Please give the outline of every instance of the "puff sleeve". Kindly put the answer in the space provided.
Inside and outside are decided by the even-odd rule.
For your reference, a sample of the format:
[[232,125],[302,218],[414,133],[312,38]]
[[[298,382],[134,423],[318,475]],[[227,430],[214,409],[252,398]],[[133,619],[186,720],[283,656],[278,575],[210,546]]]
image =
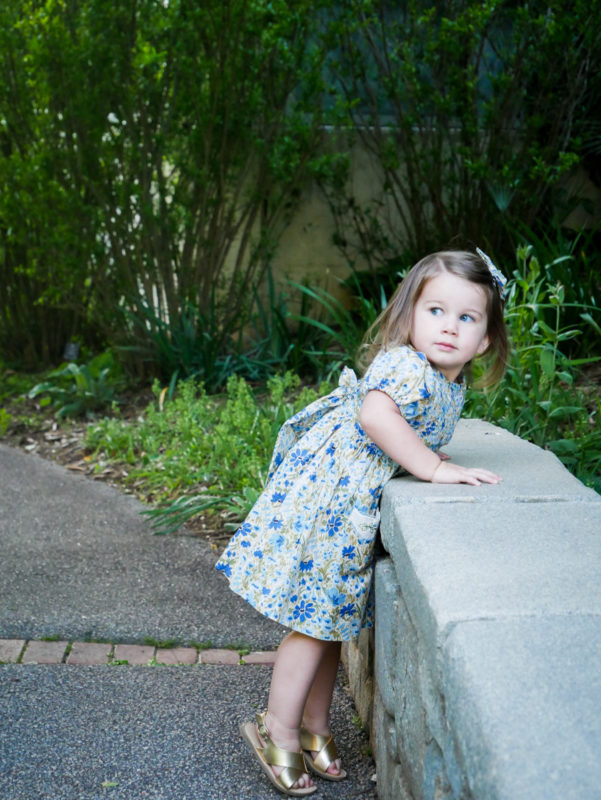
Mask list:
[[395,402],[403,416],[408,420],[420,415],[422,403],[430,397],[431,392],[427,384],[427,373],[428,363],[426,357],[409,346],[399,346],[386,351],[380,351],[370,365],[362,379],[362,386],[364,396],[368,391],[375,390],[384,392]]

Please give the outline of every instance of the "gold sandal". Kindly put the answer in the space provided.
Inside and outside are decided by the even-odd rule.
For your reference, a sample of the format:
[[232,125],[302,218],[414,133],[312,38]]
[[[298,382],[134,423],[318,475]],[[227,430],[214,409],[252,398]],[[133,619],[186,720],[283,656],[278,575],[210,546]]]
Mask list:
[[[332,736],[322,736],[309,732],[303,725],[300,730],[300,737],[301,747],[304,752],[305,760],[310,769],[320,777],[327,780],[334,781],[339,781],[347,778],[347,772],[342,769],[337,773],[331,773],[327,771],[329,767],[338,757],[337,749]],[[312,757],[312,752],[317,752],[315,758]]]
[[[294,784],[307,770],[302,751],[294,752],[279,748],[272,740],[264,722],[265,712],[256,716],[257,723],[244,723],[239,726],[240,733],[254,755],[258,760],[263,771],[277,790],[289,796],[306,796],[312,794],[316,791],[316,786],[292,788]],[[277,777],[272,770],[272,766],[284,768]]]

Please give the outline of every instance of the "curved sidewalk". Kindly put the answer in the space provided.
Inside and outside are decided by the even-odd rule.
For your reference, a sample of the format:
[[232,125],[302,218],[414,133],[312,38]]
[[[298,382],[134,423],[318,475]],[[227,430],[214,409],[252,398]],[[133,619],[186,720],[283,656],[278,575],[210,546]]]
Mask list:
[[[156,537],[135,499],[42,459],[0,444],[0,641],[21,643],[20,654],[0,667],[0,797],[4,800],[93,800],[97,798],[190,800],[257,799],[279,797],[249,757],[237,732],[237,724],[265,705],[270,677],[269,654],[280,641],[283,629],[267,620],[234,595],[213,568],[217,555],[206,542],[186,536]],[[341,674],[333,706],[333,728],[351,780],[338,784],[318,781],[317,798],[375,798],[373,761],[366,756],[367,738],[353,723],[354,710]],[[74,666],[74,655],[95,643],[109,651],[104,664]],[[173,644],[201,654],[188,666],[162,666]],[[34,664],[36,647],[58,649],[66,643],[56,663]],[[240,664],[237,648],[268,654]],[[229,655],[229,664],[211,663],[211,650]],[[144,665],[133,667],[136,651]]]

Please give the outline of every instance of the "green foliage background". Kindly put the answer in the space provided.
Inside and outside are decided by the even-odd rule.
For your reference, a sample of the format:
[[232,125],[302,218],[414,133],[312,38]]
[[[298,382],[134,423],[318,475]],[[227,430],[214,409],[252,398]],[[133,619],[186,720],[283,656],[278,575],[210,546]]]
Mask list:
[[153,362],[157,333],[166,322],[174,327],[191,306],[195,311],[194,337],[198,349],[208,346],[201,330],[210,328],[212,349],[224,350],[245,309],[308,173],[307,164],[320,139],[323,51],[310,43],[321,3],[169,0],[87,0],[75,3],[64,0],[16,0],[0,7],[0,66],[4,75],[0,92],[0,351],[5,358],[27,364],[56,362],[67,339],[77,336],[89,344],[142,345],[142,357]]
[[[570,204],[581,198],[567,198],[562,179],[600,149],[598,100],[601,45],[598,21],[601,8],[599,2],[527,2],[470,2],[455,0],[439,3],[351,0],[343,5],[331,32],[335,45],[328,62],[338,82],[341,114],[346,118],[349,141],[360,140],[382,182],[382,194],[369,204],[359,202],[351,192],[340,192],[341,171],[329,181],[331,204],[339,222],[339,236],[350,257],[358,253],[374,266],[398,262],[399,254],[409,251],[412,261],[449,241],[461,239],[484,243],[501,256],[513,255],[507,232],[519,222],[539,229],[566,215]],[[590,157],[588,165],[599,178],[598,164]]]
[[[281,235],[308,181],[317,181],[326,194],[337,223],[336,242],[353,265],[360,257],[379,281],[429,251],[450,243],[476,242],[506,259],[514,255],[518,222],[539,235],[582,199],[566,197],[564,178],[578,166],[600,181],[601,125],[597,101],[601,87],[600,0],[573,3],[453,0],[437,3],[360,0],[285,3],[281,0],[168,0],[13,0],[0,8],[0,356],[24,367],[57,365],[66,341],[76,338],[94,351],[111,345],[131,374],[163,377],[197,375],[217,386],[227,380],[223,359],[248,344],[239,336],[256,310],[255,288],[263,279]],[[352,188],[356,146],[369,155],[379,194],[360,201]]]

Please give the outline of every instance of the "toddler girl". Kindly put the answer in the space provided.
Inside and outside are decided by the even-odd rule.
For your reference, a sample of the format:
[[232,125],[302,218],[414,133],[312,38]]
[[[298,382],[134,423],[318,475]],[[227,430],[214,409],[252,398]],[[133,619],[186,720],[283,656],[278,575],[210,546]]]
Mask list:
[[329,713],[339,660],[341,642],[357,636],[362,628],[371,624],[372,552],[379,520],[378,506],[383,486],[399,468],[423,480],[438,483],[497,484],[502,478],[486,469],[461,467],[450,462],[439,450],[451,437],[463,407],[465,388],[464,370],[475,357],[486,354],[491,360],[483,384],[500,379],[509,347],[503,321],[504,277],[480,249],[476,254],[460,251],[437,252],[421,260],[411,269],[368,334],[363,349],[366,371],[360,380],[350,369],[343,369],[338,388],[289,419],[279,432],[265,490],[226,549],[216,567],[227,575],[231,588],[262,613],[292,630],[280,645],[274,666],[267,710],[239,730],[268,778],[284,795],[305,796],[316,790],[308,769],[329,781],[346,778],[330,734]]

